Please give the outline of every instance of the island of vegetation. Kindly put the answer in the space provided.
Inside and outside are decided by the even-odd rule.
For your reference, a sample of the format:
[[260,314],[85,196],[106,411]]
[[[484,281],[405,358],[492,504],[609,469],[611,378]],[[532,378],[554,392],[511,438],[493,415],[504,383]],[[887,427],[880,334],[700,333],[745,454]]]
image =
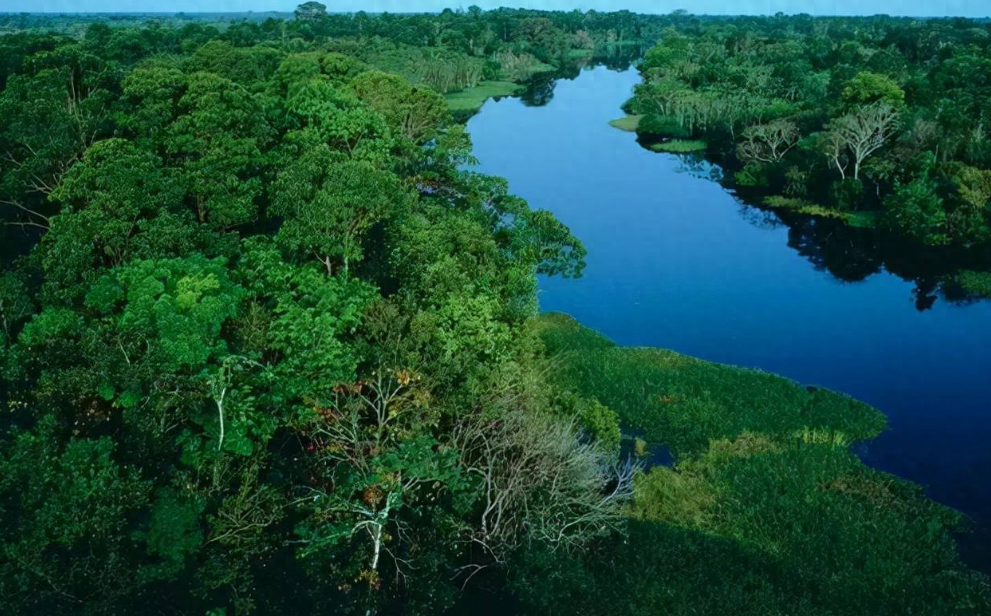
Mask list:
[[725,180],[762,206],[836,219],[857,227],[877,227],[880,233],[913,243],[935,259],[951,252],[969,266],[947,275],[974,296],[988,296],[991,275],[991,150],[985,125],[991,91],[991,35],[985,24],[965,19],[926,20],[879,17],[857,19],[815,18],[807,16],[708,20],[682,16],[671,23],[639,66],[644,79],[625,109],[638,119],[635,129],[655,151],[679,153],[700,152],[727,170]]
[[[655,40],[685,16],[472,9],[435,15],[337,15],[310,1],[290,16],[259,19],[18,16],[0,18],[0,195],[5,223],[0,284],[0,612],[7,614],[525,614],[978,615],[991,610],[988,578],[962,563],[954,539],[962,516],[929,500],[912,484],[864,466],[850,449],[884,430],[881,413],[843,395],[658,349],[621,348],[562,314],[538,315],[537,275],[581,276],[586,256],[581,243],[553,216],[508,193],[506,180],[476,173],[463,119],[484,96],[510,93],[531,77]],[[644,64],[645,75],[664,72],[666,47],[691,40],[668,33]],[[651,76],[634,103],[644,108],[658,85]],[[646,109],[640,131],[671,118]],[[703,137],[689,121],[684,143]],[[771,163],[747,172],[774,175]],[[727,47],[748,48],[745,36]]]

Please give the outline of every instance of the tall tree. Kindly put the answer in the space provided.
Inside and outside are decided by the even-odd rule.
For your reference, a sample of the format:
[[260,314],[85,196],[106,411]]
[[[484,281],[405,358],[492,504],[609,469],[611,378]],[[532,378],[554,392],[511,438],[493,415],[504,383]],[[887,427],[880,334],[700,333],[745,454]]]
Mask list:
[[[893,135],[899,124],[899,112],[887,102],[878,102],[863,107],[830,123],[827,142],[831,144],[831,152],[836,153],[838,149],[847,148],[852,155],[854,167],[854,179],[859,179],[863,162],[871,155],[883,147]],[[834,161],[839,157],[834,156]]]

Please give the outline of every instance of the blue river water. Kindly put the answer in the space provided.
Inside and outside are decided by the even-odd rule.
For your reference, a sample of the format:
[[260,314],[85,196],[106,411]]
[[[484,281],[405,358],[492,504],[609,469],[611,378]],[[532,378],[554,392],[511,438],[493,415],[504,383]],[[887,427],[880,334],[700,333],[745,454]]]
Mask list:
[[932,498],[961,510],[974,520],[977,531],[961,542],[967,559],[986,569],[991,561],[991,342],[991,302],[953,303],[939,296],[926,311],[918,310],[915,285],[882,267],[859,282],[843,282],[801,251],[793,232],[773,214],[743,204],[733,194],[674,155],[654,153],[638,145],[635,135],[608,126],[639,79],[636,70],[614,71],[599,67],[583,70],[576,79],[559,79],[549,100],[536,107],[516,97],[489,101],[468,124],[481,171],[508,178],[511,192],[527,199],[532,207],[549,210],[570,227],[588,248],[587,267],[581,280],[546,278],[540,281],[541,309],[566,312],[624,345],[664,347],[705,359],[768,370],[802,382],[842,391],[876,406],[889,417],[889,430],[858,451],[868,464],[922,484]]

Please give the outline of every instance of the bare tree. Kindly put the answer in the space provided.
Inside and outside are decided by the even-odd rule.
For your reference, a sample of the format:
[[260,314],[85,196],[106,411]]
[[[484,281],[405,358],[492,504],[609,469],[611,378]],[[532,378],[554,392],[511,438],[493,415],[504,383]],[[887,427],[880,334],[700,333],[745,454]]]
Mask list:
[[823,136],[823,150],[830,161],[838,170],[843,180],[846,179],[846,170],[850,164],[846,152],[846,141],[840,134],[834,131],[827,131]]
[[738,154],[741,159],[747,161],[758,161],[768,163],[775,163],[781,161],[785,154],[797,144],[800,134],[798,127],[792,122],[788,120],[775,120],[768,123],[750,126],[742,132],[743,141],[738,147]]
[[479,479],[480,517],[469,541],[481,547],[488,561],[482,563],[472,562],[459,571],[468,573],[467,579],[488,565],[502,563],[506,555],[527,541],[542,541],[553,548],[580,548],[594,537],[615,528],[620,519],[623,505],[633,496],[633,464],[618,464],[594,444],[583,441],[574,422],[520,410],[510,410],[489,421],[476,416],[463,420],[456,433],[455,442],[465,471]]
[[882,102],[878,102],[866,106],[855,112],[834,120],[830,125],[826,138],[827,153],[833,160],[845,179],[845,169],[839,165],[839,157],[845,149],[852,154],[854,166],[854,178],[858,179],[863,162],[886,143],[899,126],[899,113],[892,105]]

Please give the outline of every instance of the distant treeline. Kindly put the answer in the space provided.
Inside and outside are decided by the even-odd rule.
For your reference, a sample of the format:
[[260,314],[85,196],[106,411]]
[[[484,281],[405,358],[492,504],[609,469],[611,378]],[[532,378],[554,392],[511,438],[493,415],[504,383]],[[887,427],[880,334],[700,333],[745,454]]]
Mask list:
[[965,249],[988,258],[991,247],[991,24],[967,19],[916,20],[881,17],[857,19],[781,17],[724,21],[686,20],[668,28],[640,66],[645,79],[626,109],[641,116],[637,130],[667,151],[680,140],[697,139],[729,170],[736,186],[763,191],[768,206],[842,219],[859,226],[874,226],[924,246]]

